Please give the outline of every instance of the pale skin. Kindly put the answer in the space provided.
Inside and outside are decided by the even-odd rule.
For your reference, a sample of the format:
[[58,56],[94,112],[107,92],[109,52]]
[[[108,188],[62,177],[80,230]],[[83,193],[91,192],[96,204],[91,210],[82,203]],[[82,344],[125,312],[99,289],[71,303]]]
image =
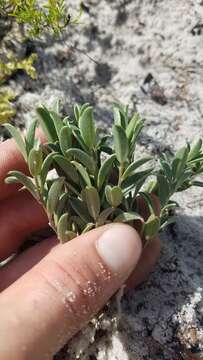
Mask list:
[[[123,284],[131,288],[137,286],[146,279],[153,269],[160,252],[160,243],[158,238],[153,239],[143,250],[141,240],[136,230],[127,225],[120,224],[101,227],[75,239],[64,245],[60,245],[55,237],[45,240],[21,253],[5,266],[0,269],[0,358],[5,360],[10,359],[20,360],[49,359],[81,329],[104,305]],[[4,180],[9,170],[15,169],[27,172],[26,165],[13,140],[6,140],[0,147],[0,261],[4,260],[17,251],[21,244],[28,238],[30,234],[46,227],[48,223],[46,215],[40,205],[25,191],[18,191],[18,187],[14,185],[5,185]],[[144,207],[142,213],[146,213]]]

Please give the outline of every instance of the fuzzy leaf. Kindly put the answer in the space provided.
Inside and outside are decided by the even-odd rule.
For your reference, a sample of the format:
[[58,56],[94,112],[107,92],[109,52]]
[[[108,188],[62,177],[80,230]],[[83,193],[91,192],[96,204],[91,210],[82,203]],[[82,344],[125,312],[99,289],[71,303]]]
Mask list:
[[93,229],[94,226],[96,226],[92,223],[88,223],[82,232],[82,234],[89,232],[92,228]]
[[123,181],[121,185],[122,189],[135,188],[138,182],[139,182],[146,179],[149,175],[151,175],[153,168],[149,168],[149,169],[141,171],[136,173],[131,176],[130,176]]
[[79,121],[80,113],[80,106],[77,104],[75,104],[74,107],[74,115],[77,122]]
[[56,153],[51,153],[44,159],[41,169],[41,179],[42,185],[45,183],[47,176],[52,164],[53,160],[53,158]]
[[144,226],[144,231],[143,233],[147,240],[154,237],[158,234],[160,227],[160,221],[158,217],[153,214],[152,214],[145,223]]
[[93,116],[93,111],[92,107],[89,107],[85,109],[79,119],[79,126],[81,135],[87,147],[90,149],[94,148],[96,144],[96,134]]
[[172,163],[172,169],[173,177],[178,179],[185,167],[189,151],[189,148],[187,147],[183,147],[177,152],[175,158]]
[[40,174],[43,162],[43,157],[41,148],[37,149],[39,150],[33,148],[30,152],[28,158],[28,163],[30,174],[34,177],[39,175]]
[[50,114],[50,113],[46,107],[42,106],[41,106],[37,108],[37,112],[39,116],[38,119],[45,136],[48,141],[49,142],[53,142],[57,141],[57,134],[53,120],[53,119]]
[[64,178],[59,178],[53,182],[49,190],[47,200],[47,210],[48,214],[52,215],[55,211],[57,207],[59,200],[60,197],[62,193],[62,189],[64,185]]
[[59,136],[59,142],[61,150],[63,154],[64,155],[65,155],[67,150],[71,148],[72,144],[72,129],[68,126],[63,126],[60,131]]
[[67,192],[65,192],[60,196],[58,204],[56,208],[55,212],[57,216],[57,218],[61,217],[61,216],[65,211],[67,209],[67,205],[69,198],[69,193]]
[[75,161],[72,161],[72,163],[76,168],[79,173],[84,181],[86,185],[91,187],[91,181],[89,176],[85,168],[79,163]]
[[77,236],[77,234],[72,231],[68,230],[69,220],[69,215],[67,214],[63,214],[60,218],[58,223],[57,226],[57,234],[59,239],[61,243],[65,243],[71,240]]
[[10,171],[8,174],[8,178],[4,181],[7,183],[11,182],[11,178],[12,178],[14,183],[14,178],[16,179],[16,183],[18,182],[24,186],[33,196],[33,197],[37,198],[36,188],[31,178],[23,174],[22,172],[18,171]]
[[26,146],[26,151],[29,156],[29,153],[34,146],[35,142],[35,135],[37,124],[37,120],[34,120],[31,124],[28,130],[27,135],[25,140]]
[[170,195],[170,187],[168,182],[165,176],[161,175],[159,175],[157,176],[158,186],[158,196],[162,207],[165,206],[169,199]]
[[188,161],[190,161],[197,157],[198,156],[202,146],[202,141],[203,140],[199,139],[197,141],[192,144],[188,157]]
[[128,166],[124,173],[122,177],[122,181],[124,180],[133,174],[135,170],[149,161],[152,160],[152,157],[145,157],[143,158],[142,158],[134,162]]
[[79,145],[84,151],[88,152],[89,150],[89,149],[85,143],[82,137],[81,136],[79,129],[75,127],[72,125],[71,127],[73,132],[74,138],[75,136],[75,141],[77,141]]
[[172,170],[170,166],[167,161],[163,160],[160,160],[160,163],[163,170],[164,174],[168,180],[169,182],[170,184],[172,180]]
[[50,111],[49,113],[53,121],[57,135],[59,136],[60,132],[64,125],[62,120],[58,113],[54,112],[55,111]]
[[139,192],[139,196],[143,198],[146,203],[146,204],[148,207],[150,214],[154,215],[155,213],[154,205],[152,199],[151,195],[145,192]]
[[117,125],[118,125],[125,129],[127,124],[126,117],[124,113],[122,113],[121,108],[120,110],[118,106],[114,106],[113,110],[114,118],[114,124]]
[[70,204],[73,209],[82,220],[86,223],[90,223],[92,220],[89,215],[87,211],[87,209],[83,202],[79,199],[75,198],[71,198],[73,199],[70,199]]
[[108,202],[111,206],[116,207],[120,205],[122,201],[123,197],[123,194],[121,188],[118,186],[110,187],[112,186],[108,185],[105,188],[105,192],[106,198]]
[[19,130],[20,129],[18,129],[11,125],[6,123],[7,124],[3,124],[3,125],[9,132],[14,139],[19,149],[25,160],[27,160],[27,155],[26,146],[23,138]]
[[77,172],[75,168],[64,156],[60,155],[54,155],[53,159],[58,165],[67,177],[72,181],[77,184],[79,181],[78,173]]
[[104,209],[99,215],[97,222],[98,226],[101,226],[105,224],[108,218],[115,210],[114,208],[110,207],[111,208]]
[[108,176],[113,164],[114,160],[116,159],[116,155],[114,154],[110,156],[105,160],[100,168],[97,179],[97,185],[100,190],[102,186],[106,179],[108,179]]
[[131,140],[133,136],[134,132],[135,134],[135,129],[137,124],[140,120],[140,118],[139,114],[135,113],[129,123],[126,130],[126,134],[128,139]]
[[87,153],[82,150],[74,148],[70,148],[66,153],[67,158],[69,159],[73,157],[77,160],[81,162],[82,164],[83,165],[88,169],[90,173],[94,173],[96,165],[93,159]]
[[97,189],[92,186],[90,187],[86,187],[83,191],[83,193],[88,210],[90,214],[96,222],[100,211],[100,198]]
[[143,219],[138,213],[134,212],[124,212],[120,214],[114,219],[114,222],[128,222],[136,220],[139,220],[143,222]]
[[119,162],[122,163],[126,162],[126,161],[128,157],[129,150],[128,141],[124,130],[121,126],[115,125],[114,124],[113,128],[114,144],[116,156]]

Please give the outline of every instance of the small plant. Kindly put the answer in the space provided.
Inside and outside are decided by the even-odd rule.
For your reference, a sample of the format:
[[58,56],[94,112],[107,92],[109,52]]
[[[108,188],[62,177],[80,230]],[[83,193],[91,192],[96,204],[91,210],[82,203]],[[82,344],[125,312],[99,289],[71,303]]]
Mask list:
[[33,64],[37,59],[37,54],[33,53],[27,58],[20,60],[16,58],[12,52],[7,52],[6,57],[6,61],[2,61],[0,58],[0,85],[4,82],[11,76],[16,72],[19,70],[22,70],[26,72],[32,79],[36,79],[36,70],[33,65]]
[[40,37],[44,32],[48,31],[55,34],[55,35],[59,35],[68,25],[73,24],[77,24],[80,20],[81,12],[76,18],[72,19],[64,0],[48,0],[41,3],[40,1],[36,0],[0,0],[0,13],[2,16],[15,19],[17,23],[25,27],[25,31],[29,37]]
[[14,115],[15,117],[16,112],[15,108],[13,106],[11,101],[12,101],[15,99],[16,95],[11,89],[4,87],[0,87],[0,124],[2,124],[8,122]]
[[[49,110],[44,106],[37,108],[38,120],[33,122],[25,138],[17,129],[9,124],[4,125],[14,138],[29,168],[30,177],[18,171],[10,171],[5,183],[19,183],[31,193],[41,204],[47,213],[50,225],[54,230],[62,243],[67,241],[82,233],[111,222],[125,222],[134,226],[135,222],[139,222],[141,226],[141,236],[145,242],[157,235],[166,225],[172,221],[170,213],[178,205],[170,198],[175,192],[184,190],[192,186],[203,186],[202,182],[196,181],[195,177],[203,171],[203,162],[202,141],[200,140],[191,145],[188,144],[177,152],[171,160],[165,155],[160,156],[160,166],[156,166],[150,156],[137,157],[135,150],[137,139],[143,127],[143,121],[137,113],[131,117],[128,113],[128,108],[115,104],[114,109],[114,125],[108,135],[101,134],[95,126],[93,115],[93,108],[88,104],[74,106],[74,116],[61,116],[58,102],[53,109]],[[41,127],[47,140],[46,144],[40,144],[34,133],[38,123]],[[161,214],[157,216],[152,199],[152,192],[158,197],[161,207]],[[145,202],[149,212],[148,218],[144,219],[139,208],[140,199]]]

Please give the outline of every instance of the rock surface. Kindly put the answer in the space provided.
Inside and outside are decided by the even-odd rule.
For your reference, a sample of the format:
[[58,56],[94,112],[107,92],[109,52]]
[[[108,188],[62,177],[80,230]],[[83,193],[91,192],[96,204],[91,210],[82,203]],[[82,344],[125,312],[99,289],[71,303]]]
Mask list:
[[[112,102],[119,101],[130,104],[131,109],[136,108],[145,119],[145,128],[138,145],[137,152],[144,150],[147,153],[159,154],[164,151],[172,152],[186,141],[202,135],[203,125],[203,103],[202,99],[203,79],[203,1],[151,0],[91,0],[86,0],[84,9],[83,24],[67,32],[62,40],[53,42],[50,38],[44,43],[33,43],[31,48],[38,53],[38,79],[34,81],[19,73],[10,83],[18,91],[16,123],[27,125],[32,117],[37,103],[49,104],[58,96],[64,103],[64,108],[69,111],[73,102],[89,102],[96,106],[97,112],[96,116],[102,125],[108,125],[112,120],[110,111]],[[156,269],[147,282],[139,288],[128,293],[122,300],[120,318],[114,301],[107,309],[101,319],[90,325],[64,349],[56,356],[57,360],[72,360],[78,358],[82,360],[164,360],[188,359],[186,347],[190,347],[194,357],[199,356],[203,347],[203,300],[202,296],[203,280],[203,213],[202,190],[191,190],[177,196],[181,206],[177,214],[176,221],[161,237],[162,243],[161,257]],[[76,11],[79,0],[68,1]]]

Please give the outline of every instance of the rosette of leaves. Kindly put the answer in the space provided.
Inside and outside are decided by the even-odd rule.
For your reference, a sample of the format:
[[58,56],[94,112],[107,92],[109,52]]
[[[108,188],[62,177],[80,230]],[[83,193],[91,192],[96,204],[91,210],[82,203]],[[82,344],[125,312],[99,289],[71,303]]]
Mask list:
[[[177,204],[170,199],[175,192],[184,190],[192,186],[202,186],[203,183],[194,179],[203,171],[203,162],[202,141],[200,140],[191,145],[188,144],[177,152],[174,157],[170,159],[163,155],[160,160],[160,166],[155,166],[150,156],[137,156],[135,150],[135,146],[139,135],[143,127],[143,121],[137,113],[132,116],[129,115],[128,108],[115,104],[113,112],[114,116],[114,124],[107,135],[101,134],[95,124],[92,107],[88,104],[74,106],[73,116],[62,116],[58,102],[50,111],[44,106],[40,106],[37,110],[38,119],[32,123],[25,138],[16,128],[9,124],[4,125],[14,138],[25,160],[28,164],[30,175],[28,176],[18,171],[10,171],[5,183],[19,183],[33,195],[41,204],[47,213],[50,225],[54,230],[61,242],[65,242],[92,229],[111,222],[121,222],[128,223],[134,226],[138,221],[142,238],[145,243],[158,234],[171,220],[171,211]],[[46,143],[40,144],[34,133],[39,124],[47,140]],[[158,197],[161,207],[160,215],[157,215],[152,199],[152,192]],[[141,198],[148,208],[148,217],[144,219],[139,206]]]

